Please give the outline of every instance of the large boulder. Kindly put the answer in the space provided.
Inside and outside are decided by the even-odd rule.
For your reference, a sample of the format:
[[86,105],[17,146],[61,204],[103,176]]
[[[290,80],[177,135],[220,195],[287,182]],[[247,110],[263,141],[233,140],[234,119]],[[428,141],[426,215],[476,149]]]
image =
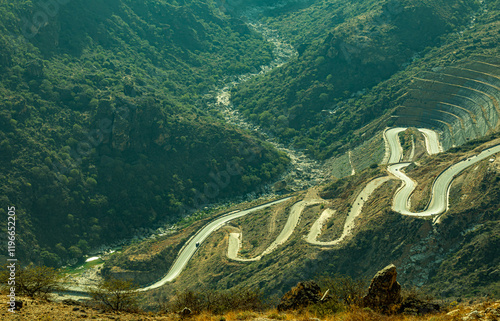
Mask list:
[[322,296],[320,287],[313,281],[308,281],[304,282],[300,282],[282,297],[277,307],[278,311],[282,311],[295,309],[308,306],[308,305],[316,303],[320,301]]
[[384,313],[388,313],[397,312],[399,305],[402,301],[401,290],[401,286],[396,280],[397,274],[395,265],[391,264],[380,271],[375,275],[368,290],[368,294],[363,299],[363,305],[377,311]]

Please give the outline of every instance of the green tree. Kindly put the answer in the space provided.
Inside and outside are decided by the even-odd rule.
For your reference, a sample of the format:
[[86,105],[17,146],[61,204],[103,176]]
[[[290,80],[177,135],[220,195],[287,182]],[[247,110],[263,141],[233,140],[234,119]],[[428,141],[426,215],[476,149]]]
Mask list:
[[88,289],[88,291],[93,299],[103,308],[115,311],[129,311],[137,309],[138,297],[138,292],[136,291],[137,287],[130,281],[111,278],[109,279],[103,280],[96,286]]
[[73,245],[68,250],[72,258],[74,258],[78,259],[82,258],[83,254],[82,250],[77,246]]
[[61,261],[60,257],[57,254],[49,252],[50,251],[42,251],[40,254],[41,259],[42,259],[44,264],[51,267],[56,267],[60,265]]
[[89,246],[87,241],[82,239],[83,240],[79,240],[77,244],[78,248],[79,248],[83,251],[81,252],[88,252],[90,250],[90,246]]
[[32,298],[36,297],[47,298],[48,294],[57,291],[65,290],[63,284],[66,280],[59,269],[45,266],[37,266],[31,265],[21,269],[20,266],[16,264],[15,269],[15,284],[9,283],[10,279],[11,270],[10,266],[8,266],[0,272],[0,279],[2,286],[7,287],[15,286],[16,290],[16,294],[28,296]]

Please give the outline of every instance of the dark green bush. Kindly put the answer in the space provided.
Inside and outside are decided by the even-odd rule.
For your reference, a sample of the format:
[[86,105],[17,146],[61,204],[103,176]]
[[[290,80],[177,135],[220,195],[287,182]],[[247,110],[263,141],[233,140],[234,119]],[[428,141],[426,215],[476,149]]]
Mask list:
[[308,307],[308,310],[316,314],[317,316],[322,317],[346,310],[350,310],[354,307],[360,307],[362,303],[362,299],[367,288],[366,284],[363,281],[355,280],[348,276],[339,275],[341,276],[328,277],[323,277],[317,280],[318,286],[319,284],[324,294],[325,294],[323,300],[315,304]]

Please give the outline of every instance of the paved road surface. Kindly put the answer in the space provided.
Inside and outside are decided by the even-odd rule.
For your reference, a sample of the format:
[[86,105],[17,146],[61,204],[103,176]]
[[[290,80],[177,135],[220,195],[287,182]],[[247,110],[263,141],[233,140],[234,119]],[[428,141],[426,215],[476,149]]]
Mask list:
[[384,138],[386,145],[386,152],[388,152],[390,156],[387,164],[399,163],[401,159],[403,152],[402,146],[401,146],[398,134],[401,132],[406,130],[407,128],[398,127],[396,128],[391,128],[384,131]]
[[146,291],[160,287],[167,283],[172,281],[179,276],[179,275],[183,270],[198,248],[196,244],[200,244],[212,233],[220,228],[225,224],[230,221],[276,204],[279,204],[291,198],[289,197],[276,201],[227,215],[218,218],[204,227],[193,237],[188,241],[179,254],[171,268],[165,277],[151,285],[143,288],[140,288],[139,291]]
[[417,129],[424,135],[426,145],[427,153],[431,155],[443,152],[443,149],[439,141],[438,135],[435,131],[428,129],[422,128]]
[[372,179],[358,195],[345,221],[342,235],[336,240],[325,242],[316,240],[321,233],[321,229],[330,217],[334,215],[336,211],[331,209],[327,209],[321,214],[319,219],[313,224],[309,233],[306,237],[306,241],[311,244],[317,245],[330,246],[336,245],[343,241],[347,236],[351,234],[352,230],[355,226],[354,222],[356,217],[360,215],[364,204],[375,190],[387,181],[392,179],[388,176]]
[[465,169],[495,154],[500,152],[500,144],[484,151],[479,154],[462,161],[451,166],[440,174],[434,182],[431,193],[431,200],[427,209],[424,211],[417,213],[410,211],[409,199],[416,185],[417,184],[400,170],[409,165],[409,163],[402,163],[389,166],[388,170],[403,181],[403,186],[394,196],[392,208],[400,214],[421,217],[427,217],[443,213],[448,209],[449,195],[449,189],[454,178]]
[[313,205],[319,204],[325,202],[324,200],[303,200],[294,204],[291,209],[288,219],[283,229],[276,239],[272,242],[270,246],[258,256],[250,259],[240,258],[236,255],[241,247],[241,233],[231,233],[230,238],[227,255],[231,259],[244,262],[247,261],[256,261],[261,259],[265,255],[269,254],[275,250],[279,246],[285,243],[293,233],[299,221],[301,214],[306,207]]

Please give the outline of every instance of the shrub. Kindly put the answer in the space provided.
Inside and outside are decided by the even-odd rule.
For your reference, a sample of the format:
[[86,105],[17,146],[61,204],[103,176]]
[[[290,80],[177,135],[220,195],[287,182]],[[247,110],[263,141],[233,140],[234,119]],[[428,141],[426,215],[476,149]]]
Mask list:
[[337,276],[332,278],[324,278],[319,280],[318,283],[322,288],[329,289],[329,295],[338,301],[348,306],[361,306],[363,297],[367,288],[366,284],[362,281],[358,280],[355,280],[348,276]]
[[2,285],[8,287],[14,286],[16,289],[16,294],[28,296],[32,298],[36,297],[47,298],[49,293],[64,290],[63,283],[65,279],[59,270],[51,267],[43,266],[37,266],[31,265],[21,269],[20,266],[16,264],[15,284],[9,283],[10,271],[7,267],[0,272],[0,280]]
[[258,315],[253,312],[249,311],[245,311],[241,312],[236,315],[236,319],[238,320],[242,320],[255,319],[257,316]]
[[133,311],[137,310],[138,300],[138,292],[136,291],[137,287],[132,282],[125,280],[111,278],[103,280],[96,286],[88,289],[88,291],[93,299],[101,308],[116,311]]
[[168,306],[168,310],[173,311],[179,311],[186,307],[190,309],[194,314],[198,314],[202,312],[208,312],[214,314],[223,314],[229,311],[259,311],[264,309],[264,305],[261,299],[261,295],[259,292],[247,289],[235,289],[237,290],[217,291],[210,290],[202,291],[195,291],[189,290],[178,294]]
[[362,305],[362,299],[364,295],[366,286],[364,282],[358,280],[354,280],[348,276],[337,276],[333,277],[325,277],[321,278],[316,282],[320,285],[322,292],[326,294],[324,300],[309,307],[308,310],[320,317],[322,317],[346,310],[351,310]]
[[284,314],[275,313],[271,313],[271,314],[267,316],[267,318],[277,320],[284,320],[286,319],[286,315]]

